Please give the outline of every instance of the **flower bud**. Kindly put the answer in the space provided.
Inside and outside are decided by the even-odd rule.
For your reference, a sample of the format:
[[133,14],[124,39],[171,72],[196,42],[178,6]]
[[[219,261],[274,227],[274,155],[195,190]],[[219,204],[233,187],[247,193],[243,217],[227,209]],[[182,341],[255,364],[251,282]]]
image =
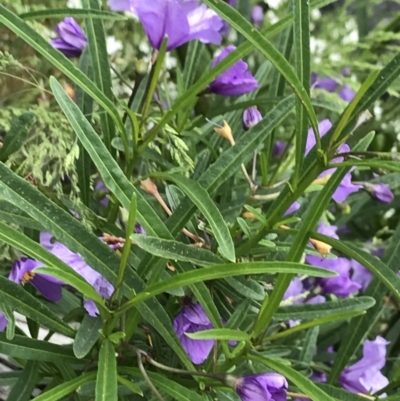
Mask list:
[[247,130],[251,128],[262,120],[262,116],[261,114],[256,107],[251,107],[244,110],[243,115],[243,127],[246,131]]
[[329,254],[332,248],[331,246],[321,241],[310,238],[309,240],[310,242],[318,253],[324,258]]
[[224,138],[228,140],[232,146],[235,144],[235,141],[234,141],[231,128],[228,123],[224,120],[224,125],[222,126],[214,127],[215,132],[216,132]]
[[148,179],[141,181],[141,188],[147,193],[154,196],[158,195],[158,190],[156,185],[150,178],[146,178]]

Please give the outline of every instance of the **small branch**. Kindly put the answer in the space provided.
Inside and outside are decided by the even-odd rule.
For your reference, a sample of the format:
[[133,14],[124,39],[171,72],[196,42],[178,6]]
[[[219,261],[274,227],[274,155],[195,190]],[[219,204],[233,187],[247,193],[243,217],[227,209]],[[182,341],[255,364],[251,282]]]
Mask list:
[[142,353],[138,350],[136,350],[138,365],[139,368],[145,380],[153,393],[159,401],[166,401],[158,391],[147,374],[147,373],[143,365],[142,358]]

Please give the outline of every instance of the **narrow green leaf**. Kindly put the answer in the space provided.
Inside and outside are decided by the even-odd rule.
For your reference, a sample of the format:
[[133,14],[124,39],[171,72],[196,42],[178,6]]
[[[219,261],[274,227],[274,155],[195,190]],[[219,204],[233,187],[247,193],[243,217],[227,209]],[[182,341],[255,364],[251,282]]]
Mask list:
[[47,391],[46,391],[35,397],[35,401],[58,401],[62,399],[73,392],[86,383],[90,382],[96,379],[96,372],[92,372],[88,373],[84,373],[80,376],[69,381],[61,384]]
[[64,18],[64,17],[85,18],[92,18],[111,20],[125,20],[128,18],[121,14],[116,13],[108,11],[93,10],[68,8],[59,8],[55,9],[45,8],[47,9],[34,11],[20,14],[19,17],[24,20],[35,19]]
[[312,320],[332,314],[342,313],[354,311],[361,311],[366,310],[374,306],[376,302],[374,298],[366,296],[362,296],[352,299],[339,299],[335,301],[329,301],[322,304],[304,304],[285,306],[279,307],[274,316],[274,320],[283,321],[300,319],[305,320]]
[[176,260],[191,262],[200,266],[211,266],[219,263],[223,263],[223,260],[213,253],[205,249],[198,248],[175,241],[160,239],[156,237],[152,237],[143,235],[133,234],[131,237],[135,244],[153,255],[161,257],[165,259]]
[[28,25],[21,19],[4,6],[0,4],[0,22],[2,23],[28,44],[62,72],[74,82],[82,88],[112,116],[116,125],[118,126],[120,131],[124,132],[124,126],[117,110],[114,105],[90,79],[81,71],[67,58],[60,52],[51,46],[41,35]]
[[[293,30],[294,42],[295,67],[297,75],[307,96],[310,96],[310,31],[310,20],[309,1],[293,0],[294,24]],[[307,110],[303,107],[301,99],[298,99],[296,105],[296,115],[295,156],[295,168],[292,179],[295,186],[300,176],[304,158],[308,131],[308,125]],[[314,134],[316,137],[317,148],[320,148],[319,135],[314,127]]]
[[338,320],[342,320],[349,319],[353,317],[365,314],[365,311],[353,311],[349,312],[341,312],[337,314],[334,314],[320,318],[307,322],[297,325],[286,330],[269,336],[264,338],[262,342],[267,342],[271,341],[291,335],[297,332],[302,331],[311,327],[333,322]]
[[290,367],[270,358],[253,355],[249,355],[249,359],[253,361],[261,363],[270,368],[274,371],[283,375],[290,381],[296,385],[302,392],[310,397],[314,401],[334,401],[334,399],[323,391],[317,385],[297,371]]
[[110,340],[105,339],[103,342],[100,350],[98,368],[96,380],[96,386],[95,401],[118,401],[117,367],[114,347]]
[[[64,210],[50,201],[35,188],[26,181],[19,177],[4,165],[0,162],[0,188],[3,198],[14,204],[36,220],[40,222],[44,229],[54,234],[57,239],[72,251],[81,255],[84,260],[111,282],[114,278],[119,266],[119,258],[116,253],[83,226],[79,221]],[[56,257],[50,262],[49,266],[62,266],[56,264],[58,260]],[[17,243],[13,246],[23,251],[24,243]],[[40,253],[41,258],[38,259],[47,264],[43,259],[44,251]],[[12,231],[13,238],[17,238],[17,232]],[[4,234],[0,229],[0,236]],[[34,246],[31,240],[30,247]],[[71,271],[68,267],[65,271]],[[39,253],[38,248],[35,249]]]
[[[78,180],[78,186],[80,190],[80,196],[83,203],[87,206],[89,206],[90,198],[90,184],[91,160],[87,152],[79,140],[79,155],[76,161]],[[77,86],[75,91],[76,103],[88,120],[90,120],[93,112],[93,100],[84,90]],[[79,68],[88,78],[92,80],[93,74],[90,57],[89,50],[86,46],[79,60]]]
[[[252,24],[243,17],[239,12],[229,5],[223,2],[216,0],[204,0],[207,5],[216,12],[233,27],[239,32],[277,68],[284,77],[293,90],[305,109],[312,126],[317,136],[319,132],[317,119],[309,96],[301,81],[293,70],[291,65],[285,58],[271,43],[261,32],[253,28]],[[307,33],[303,34],[309,36],[309,32],[307,27]],[[307,2],[302,1],[303,4]]]
[[7,398],[7,401],[27,401],[31,399],[32,392],[35,388],[38,381],[39,363],[35,361],[28,361],[21,375],[13,387],[10,393]]
[[54,331],[70,336],[74,335],[74,330],[70,327],[46,306],[35,297],[26,291],[23,287],[0,275],[0,304],[5,304],[14,311],[15,311]]
[[145,289],[146,295],[138,294],[120,308],[119,311],[121,312],[128,309],[137,303],[166,291],[170,289],[205,281],[228,277],[237,276],[259,274],[269,274],[284,273],[302,274],[319,277],[333,277],[337,274],[325,269],[308,266],[299,263],[285,262],[277,262],[252,262],[232,264],[215,265],[211,267],[198,270],[193,270],[180,274],[162,282],[149,286]]
[[73,346],[75,356],[79,359],[83,358],[89,353],[93,346],[97,341],[100,337],[100,332],[98,331],[102,328],[103,324],[99,317],[92,317],[88,315],[85,315],[82,321],[76,334]]
[[[88,39],[88,43],[91,59],[91,63],[95,84],[112,103],[113,98],[110,68],[106,43],[105,32],[102,19],[87,18],[85,21],[86,31]],[[112,151],[111,142],[115,135],[115,127],[110,115],[100,110],[100,117],[102,129],[103,139],[107,149],[111,152]],[[83,0],[83,7],[89,10],[100,11],[100,5],[98,0]],[[107,111],[106,107],[103,111]]]
[[232,340],[241,341],[249,341],[250,337],[247,333],[240,331],[232,329],[224,328],[219,329],[212,329],[203,331],[199,331],[195,333],[185,333],[189,338],[197,340],[211,340],[209,339],[218,340],[224,340],[228,341]]
[[41,274],[45,274],[58,279],[71,286],[80,292],[86,297],[94,301],[98,304],[104,306],[104,300],[96,291],[91,285],[80,276],[72,271],[68,271],[62,270],[56,267],[38,267],[33,270],[34,273]]
[[30,228],[35,230],[42,231],[43,229],[40,223],[33,219],[28,215],[10,203],[5,201],[0,201],[0,220],[9,223],[16,224],[22,227]]
[[55,360],[62,361],[69,363],[75,363],[79,362],[75,357],[71,349],[58,345],[34,339],[19,335],[15,335],[12,341],[7,339],[5,333],[0,332],[0,353],[7,355],[14,358],[20,358],[24,360],[33,360],[51,362]]
[[301,352],[299,356],[299,360],[305,363],[310,364],[314,356],[316,350],[319,331],[319,326],[316,326],[309,329],[305,337],[303,345]]
[[12,121],[10,129],[6,135],[3,145],[0,149],[0,161],[4,161],[12,154],[19,150],[19,149],[23,144],[26,139],[28,134],[28,130],[35,120],[37,116],[32,112],[26,112],[21,115],[17,117]]
[[118,382],[123,385],[134,393],[143,396],[143,392],[140,387],[135,384],[131,381],[119,375],[117,377]]
[[202,46],[200,41],[194,40],[189,42],[184,65],[183,74],[184,83],[183,85],[184,89],[189,88],[192,83],[193,83],[194,79],[201,55],[202,51]]
[[176,174],[172,175],[160,173],[154,175],[168,180],[172,180],[192,201],[206,218],[211,226],[214,235],[219,245],[219,250],[222,256],[232,262],[236,261],[234,245],[228,228],[219,210],[215,205],[207,191],[200,184],[185,177]]

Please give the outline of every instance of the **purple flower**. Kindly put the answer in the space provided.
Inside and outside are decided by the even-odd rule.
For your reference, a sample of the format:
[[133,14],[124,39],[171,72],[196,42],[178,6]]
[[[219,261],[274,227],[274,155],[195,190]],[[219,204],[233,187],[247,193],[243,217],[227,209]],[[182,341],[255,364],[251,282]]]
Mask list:
[[295,212],[295,211],[299,210],[301,206],[299,202],[295,201],[287,210],[284,214],[284,216],[286,216],[290,214]]
[[[86,264],[86,262],[79,256],[81,255],[72,252],[64,245],[59,242],[52,242],[52,234],[45,232],[40,232],[40,241],[41,245],[69,266],[85,279],[104,299],[109,299],[114,291],[114,287],[99,273]],[[96,316],[99,312],[94,302],[90,300],[84,300],[84,306],[90,316]]]
[[201,364],[206,360],[214,345],[214,340],[195,340],[188,337],[185,333],[194,333],[200,331],[211,329],[214,327],[213,326],[200,303],[193,304],[184,307],[179,315],[175,318],[173,323],[174,329],[182,345],[192,362],[196,364]]
[[347,84],[343,85],[338,94],[341,99],[347,102],[349,102],[353,100],[356,94],[349,86],[350,85]]
[[360,284],[362,291],[365,291],[373,277],[373,274],[366,268],[357,261],[355,260],[351,260],[351,267],[353,271],[352,276],[352,280]]
[[99,193],[102,197],[100,200],[100,204],[105,207],[107,207],[109,203],[109,198],[106,196],[109,192],[108,188],[107,188],[102,180],[98,180],[95,185],[94,190],[99,192]]
[[371,197],[383,203],[391,203],[394,199],[394,195],[393,193],[387,185],[383,183],[371,184],[373,183],[363,183],[363,186],[366,191],[371,195]]
[[250,107],[246,109],[245,109],[243,113],[243,127],[246,131],[247,130],[251,128],[263,119],[261,114],[256,107]]
[[209,9],[203,4],[199,6],[199,0],[154,0],[151,2],[139,0],[109,0],[108,3],[111,9],[119,11],[130,11],[137,14],[143,26],[145,32],[153,48],[160,49],[163,40],[167,35],[168,39],[167,50],[171,50],[191,40],[197,39],[204,43],[220,44],[222,40],[220,32],[223,26],[223,21],[213,10]]
[[[38,267],[43,267],[42,263],[38,261],[24,257],[14,262],[12,269],[9,275],[10,280],[18,284],[25,284],[29,282],[45,297],[52,302],[58,302],[61,298],[62,294],[61,291],[61,287],[63,283],[59,280],[47,275],[33,273],[32,270]],[[4,330],[8,323],[8,321],[4,314],[0,311],[0,331]]]
[[[306,296],[304,287],[302,282],[299,277],[294,277],[290,283],[283,297],[283,300],[287,300],[291,301],[291,304],[301,304],[304,300],[305,296]],[[303,292],[305,294],[302,296]]]
[[388,380],[380,371],[384,366],[386,362],[386,345],[389,343],[383,338],[378,335],[374,341],[366,340],[363,347],[363,356],[359,361],[345,369],[339,377],[339,381],[343,388],[354,393],[373,394],[385,387],[389,382]]
[[[352,183],[352,179],[351,172],[348,172],[343,179],[338,187],[335,191],[332,197],[337,203],[341,203],[345,201],[350,194],[358,191],[363,187],[360,185]],[[306,146],[306,156],[315,145],[315,137],[312,127],[308,131]],[[318,125],[321,138],[329,131],[332,126],[331,122],[327,119],[323,119]],[[337,170],[334,168],[323,171],[318,177],[321,178],[332,174]],[[338,151],[338,153],[351,151],[347,144],[343,144]],[[341,156],[336,158],[331,161],[335,163],[342,162],[343,158]]]
[[264,18],[264,11],[262,6],[260,5],[255,5],[252,10],[251,17],[251,19],[255,27],[259,27],[262,26]]
[[[323,89],[331,93],[337,92],[339,88],[338,94],[341,99],[349,103],[355,96],[355,92],[350,88],[348,84],[340,85],[335,79],[327,77],[322,78],[318,78],[318,75],[312,72],[311,77],[311,83],[313,87]],[[343,71],[343,75],[349,75],[344,73],[347,71]]]
[[287,143],[283,141],[279,141],[279,140],[275,142],[273,147],[272,154],[273,156],[278,157],[282,155],[285,150],[287,146]]
[[318,227],[317,232],[324,235],[329,236],[335,239],[339,239],[339,238],[336,232],[337,232],[338,227],[333,225],[328,225],[323,222],[321,222]]
[[236,388],[237,393],[243,401],[286,401],[287,397],[286,390],[288,388],[288,384],[284,376],[277,373],[262,373],[253,375],[245,376],[239,379]]
[[87,45],[87,39],[85,34],[73,17],[66,17],[63,21],[59,23],[55,29],[59,37],[50,41],[51,45],[63,53],[67,57],[79,57],[84,49]]
[[315,281],[321,286],[323,293],[334,294],[338,296],[347,297],[361,288],[361,285],[352,279],[351,274],[351,261],[345,258],[341,257],[334,259],[323,259],[317,256],[307,255],[305,261],[311,265],[322,267],[330,270],[336,272],[339,276],[328,278],[319,278]]
[[[259,85],[257,81],[248,69],[247,63],[242,60],[239,60],[214,80],[209,86],[209,91],[213,93],[228,96],[238,96],[256,90]],[[236,49],[236,47],[231,45],[222,50],[219,56],[214,59],[211,65],[212,69],[220,62],[230,53]]]

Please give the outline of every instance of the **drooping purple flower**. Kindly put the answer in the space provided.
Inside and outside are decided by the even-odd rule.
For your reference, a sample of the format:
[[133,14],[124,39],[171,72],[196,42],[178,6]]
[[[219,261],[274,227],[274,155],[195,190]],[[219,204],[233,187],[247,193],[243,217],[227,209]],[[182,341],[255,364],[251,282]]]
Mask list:
[[[311,83],[313,87],[323,89],[330,93],[338,92],[339,97],[346,102],[350,102],[355,97],[355,93],[348,84],[341,85],[338,81],[332,78],[328,77],[319,78],[316,73],[311,73]],[[345,72],[347,71],[342,71]]]
[[386,347],[388,343],[384,338],[377,336],[375,340],[373,341],[366,340],[363,346],[363,356],[359,361],[345,369],[339,377],[339,381],[343,388],[354,393],[373,394],[385,387],[386,387],[389,381],[380,371],[384,366],[386,362]]
[[243,401],[286,401],[287,397],[286,391],[288,387],[288,383],[284,376],[277,373],[262,373],[253,375],[245,376],[239,379],[236,388],[236,392]]
[[285,150],[287,146],[287,142],[276,140],[273,146],[272,155],[276,157],[278,157],[282,155]]
[[63,21],[58,24],[55,30],[59,37],[50,41],[51,45],[63,53],[67,57],[79,57],[87,45],[87,38],[85,34],[79,25],[74,18],[70,17],[66,17]]
[[194,364],[201,364],[206,360],[214,345],[214,340],[195,340],[188,337],[185,333],[194,333],[200,331],[211,329],[214,328],[212,324],[200,303],[196,303],[188,306],[184,306],[179,315],[175,318],[173,323],[174,329],[183,347]]
[[[38,267],[42,267],[43,263],[35,260],[23,257],[21,259],[14,262],[13,266],[8,278],[12,281],[18,284],[25,284],[29,282],[47,299],[53,302],[58,302],[62,297],[61,287],[63,283],[59,280],[47,275],[33,273],[32,270]],[[4,330],[8,323],[8,321],[4,314],[0,311],[0,331]]]
[[393,193],[387,185],[383,183],[378,183],[374,184],[365,182],[367,183],[363,183],[363,186],[366,191],[371,195],[371,197],[383,203],[391,203],[394,199],[394,195]]
[[[45,232],[40,232],[40,241],[41,245],[68,265],[80,275],[105,299],[109,299],[114,291],[114,287],[99,273],[86,264],[79,254],[74,253],[71,251],[64,245],[56,241],[52,243],[52,234]],[[99,312],[94,302],[90,300],[85,300],[84,306],[90,316],[96,316]]]
[[24,284],[29,282],[46,298],[53,302],[58,302],[61,298],[62,295],[61,290],[62,281],[47,275],[33,273],[32,270],[38,267],[42,267],[43,263],[35,260],[24,257],[14,262],[13,267],[8,278],[18,284]]
[[[242,60],[239,60],[215,79],[209,86],[209,92],[225,96],[237,96],[254,91],[258,88],[259,84],[248,69],[248,64]],[[219,56],[214,59],[211,65],[212,69],[220,62],[230,53],[236,49],[236,47],[231,45],[222,50]]]
[[[337,203],[341,203],[345,201],[349,195],[360,190],[363,186],[356,184],[352,184],[352,179],[351,172],[348,172],[343,179],[340,184],[335,191],[332,197]],[[314,132],[311,127],[308,131],[306,146],[306,156],[315,145],[315,137]],[[318,125],[321,138],[331,129],[332,125],[329,119],[323,119]],[[319,176],[319,178],[325,177],[332,174],[337,170],[334,168],[323,171]],[[347,144],[342,144],[338,151],[339,153],[348,152],[351,150]],[[332,160],[333,163],[339,163],[344,159],[341,157],[337,157]]]
[[251,15],[251,20],[255,27],[261,27],[263,23],[264,19],[264,11],[262,6],[258,4],[253,7]]
[[220,32],[223,26],[223,21],[214,11],[206,7],[204,4],[200,5],[198,0],[154,0],[151,2],[139,0],[109,0],[108,3],[111,9],[118,11],[129,11],[135,13],[139,18],[143,26],[145,32],[153,48],[160,49],[163,40],[167,35],[168,39],[167,50],[172,50],[191,40],[197,39],[204,43],[220,44],[222,40]]
[[262,116],[258,109],[255,107],[250,107],[246,109],[245,109],[243,113],[243,127],[246,131],[247,130],[251,128],[255,125],[262,120]]

